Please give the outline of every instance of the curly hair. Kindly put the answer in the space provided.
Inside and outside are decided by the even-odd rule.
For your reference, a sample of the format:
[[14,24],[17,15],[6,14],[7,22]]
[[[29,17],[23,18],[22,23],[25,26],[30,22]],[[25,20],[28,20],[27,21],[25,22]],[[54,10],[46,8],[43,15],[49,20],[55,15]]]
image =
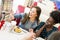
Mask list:
[[53,11],[50,13],[50,17],[52,17],[55,21],[55,23],[60,23],[60,11],[59,11],[55,10],[57,11]]

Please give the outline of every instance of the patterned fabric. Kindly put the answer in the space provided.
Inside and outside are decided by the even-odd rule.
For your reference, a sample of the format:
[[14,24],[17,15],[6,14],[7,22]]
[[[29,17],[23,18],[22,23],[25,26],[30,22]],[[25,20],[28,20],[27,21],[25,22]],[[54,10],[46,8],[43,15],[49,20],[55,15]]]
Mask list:
[[[57,31],[57,28],[53,26],[53,28],[49,31],[47,32],[45,27],[39,36],[43,38],[47,38],[52,32]],[[41,21],[40,25],[38,25],[35,29],[36,32],[46,23],[42,22]]]

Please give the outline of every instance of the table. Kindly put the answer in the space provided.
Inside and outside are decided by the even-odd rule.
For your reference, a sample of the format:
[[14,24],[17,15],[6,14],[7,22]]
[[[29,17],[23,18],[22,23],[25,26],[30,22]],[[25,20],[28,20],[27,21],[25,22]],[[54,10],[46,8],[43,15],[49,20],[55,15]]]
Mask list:
[[[10,32],[4,31],[0,31],[0,40],[27,40],[25,39],[30,36],[28,34],[30,33],[25,30],[23,28],[21,33]],[[41,38],[35,38],[37,39],[33,39],[36,40],[44,40]]]

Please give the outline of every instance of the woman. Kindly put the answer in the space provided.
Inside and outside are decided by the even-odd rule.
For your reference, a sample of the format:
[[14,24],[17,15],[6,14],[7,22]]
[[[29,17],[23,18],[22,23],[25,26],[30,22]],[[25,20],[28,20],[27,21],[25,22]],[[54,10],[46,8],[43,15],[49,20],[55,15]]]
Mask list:
[[41,22],[40,25],[38,25],[35,29],[37,38],[39,36],[43,38],[47,38],[52,32],[57,31],[57,28],[52,25],[55,25],[56,23],[60,23],[60,12],[58,11],[54,11],[50,13],[50,16],[47,20],[45,24],[45,22]]
[[30,28],[34,29],[39,23],[39,17],[41,12],[41,8],[37,7],[33,7],[30,11],[29,15],[26,15],[26,13],[23,19],[19,25],[21,27],[26,30],[29,30]]

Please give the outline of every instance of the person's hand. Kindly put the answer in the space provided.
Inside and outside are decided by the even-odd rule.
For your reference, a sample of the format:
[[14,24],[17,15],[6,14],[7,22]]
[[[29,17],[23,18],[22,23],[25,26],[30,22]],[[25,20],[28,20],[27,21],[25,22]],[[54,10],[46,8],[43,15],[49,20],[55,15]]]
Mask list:
[[36,35],[33,31],[33,29],[29,29],[30,36],[32,39],[32,40],[37,37],[36,36]]
[[29,29],[29,32],[24,35],[26,36],[21,39],[23,40],[34,40],[35,38],[35,32],[34,34],[33,29]]
[[29,29],[29,33],[25,34],[28,36],[25,36],[25,40],[33,40],[35,37],[35,32],[34,34],[33,29]]
[[50,24],[46,22],[44,25],[47,26]]
[[50,25],[52,24],[48,21],[46,21],[44,25],[46,27],[52,26]]
[[29,32],[33,32],[33,29],[31,28],[30,27]]

